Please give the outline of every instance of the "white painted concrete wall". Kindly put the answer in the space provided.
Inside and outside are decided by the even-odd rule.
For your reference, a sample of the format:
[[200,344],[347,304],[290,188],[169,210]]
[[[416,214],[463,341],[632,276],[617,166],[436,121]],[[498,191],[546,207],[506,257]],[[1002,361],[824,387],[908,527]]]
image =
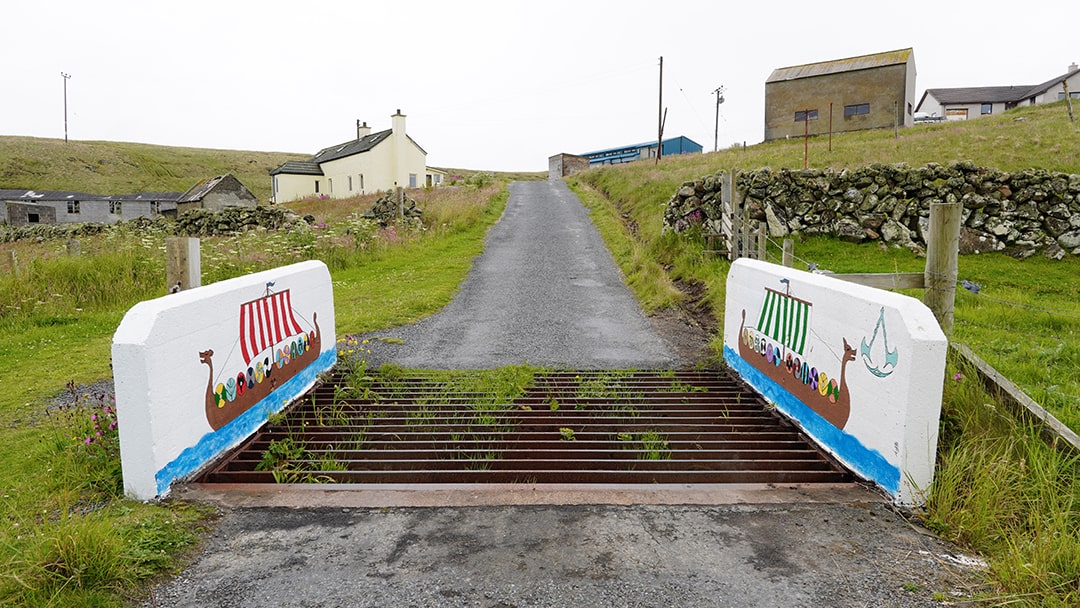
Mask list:
[[[745,259],[734,262],[728,274],[724,331],[726,361],[755,388],[806,431],[820,445],[857,474],[881,486],[899,505],[921,505],[933,480],[947,347],[946,339],[929,308],[914,298],[763,262]],[[810,304],[805,347],[801,356],[770,337],[759,339],[749,351],[739,345],[746,335],[757,336],[767,287]],[[806,376],[789,374],[796,384],[786,387],[771,377],[779,374],[782,380],[789,356],[806,363],[817,381],[824,375],[827,381],[843,379],[850,402],[850,413],[840,417],[837,405],[799,385]],[[767,353],[781,351],[779,366]]]
[[[166,494],[172,482],[190,477],[223,452],[239,444],[267,420],[270,413],[279,411],[314,385],[318,374],[330,369],[336,361],[335,315],[330,274],[322,262],[310,261],[257,273],[139,303],[128,311],[114,335],[112,351],[124,485],[126,494],[145,501]],[[240,339],[243,306],[264,296],[268,291],[288,295],[292,315],[302,332],[285,329],[280,340],[271,338],[269,348],[258,348],[250,363],[245,360]],[[265,392],[270,393],[242,411],[243,392],[254,398]],[[226,412],[235,419],[222,423],[219,416]],[[248,388],[236,390],[239,374]],[[211,424],[211,415],[222,425],[216,430]],[[214,394],[226,397],[219,401]]]

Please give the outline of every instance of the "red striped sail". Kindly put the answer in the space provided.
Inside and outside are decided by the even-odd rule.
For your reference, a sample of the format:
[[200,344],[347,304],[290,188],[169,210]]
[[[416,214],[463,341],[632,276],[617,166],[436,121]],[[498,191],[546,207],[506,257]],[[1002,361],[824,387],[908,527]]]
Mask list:
[[241,350],[246,364],[250,364],[255,357],[265,350],[290,337],[304,332],[294,317],[289,289],[281,292],[268,295],[241,305],[239,327]]

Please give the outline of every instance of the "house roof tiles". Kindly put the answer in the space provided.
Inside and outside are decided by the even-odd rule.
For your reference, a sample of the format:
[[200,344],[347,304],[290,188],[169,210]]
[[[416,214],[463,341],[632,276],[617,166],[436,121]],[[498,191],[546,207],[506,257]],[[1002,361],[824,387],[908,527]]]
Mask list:
[[309,162],[318,163],[323,163],[360,153],[368,151],[387,138],[392,134],[392,130],[386,130],[323,149],[314,155]]

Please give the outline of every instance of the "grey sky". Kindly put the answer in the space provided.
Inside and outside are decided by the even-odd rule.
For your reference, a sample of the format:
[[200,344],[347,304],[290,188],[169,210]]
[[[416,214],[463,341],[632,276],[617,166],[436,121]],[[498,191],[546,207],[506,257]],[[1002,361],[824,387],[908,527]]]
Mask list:
[[63,138],[63,72],[68,73],[69,134],[75,140],[131,141],[178,146],[308,153],[355,137],[355,120],[364,120],[376,131],[390,127],[390,115],[401,108],[411,136],[428,152],[429,165],[473,169],[545,171],[547,157],[558,152],[578,153],[655,139],[658,113],[658,57],[664,56],[664,105],[669,109],[664,137],[685,135],[712,151],[716,87],[725,85],[725,102],[720,108],[719,146],[762,140],[764,82],[774,68],[912,47],[917,70],[916,102],[926,88],[1040,83],[1065,72],[1069,64],[1080,60],[1075,28],[1080,9],[1070,3],[1035,0],[1011,5],[927,3],[903,10],[895,3],[718,2],[714,1],[441,1],[329,2],[194,0],[184,2],[41,0],[5,3],[0,12],[6,38],[0,56],[0,134]]

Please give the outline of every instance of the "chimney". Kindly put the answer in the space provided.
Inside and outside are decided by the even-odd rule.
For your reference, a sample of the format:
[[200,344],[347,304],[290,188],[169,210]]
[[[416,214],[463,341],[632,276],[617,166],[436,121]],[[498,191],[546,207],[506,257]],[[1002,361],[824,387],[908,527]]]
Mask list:
[[392,114],[392,131],[395,136],[405,136],[405,116],[399,108],[393,116]]
[[1078,68],[1078,66],[1076,62],[1072,62],[1069,67],[1068,70],[1070,72],[1076,71]]
[[359,118],[356,122],[357,126],[357,138],[358,140],[371,134],[371,128],[367,125],[366,121],[361,124]]

